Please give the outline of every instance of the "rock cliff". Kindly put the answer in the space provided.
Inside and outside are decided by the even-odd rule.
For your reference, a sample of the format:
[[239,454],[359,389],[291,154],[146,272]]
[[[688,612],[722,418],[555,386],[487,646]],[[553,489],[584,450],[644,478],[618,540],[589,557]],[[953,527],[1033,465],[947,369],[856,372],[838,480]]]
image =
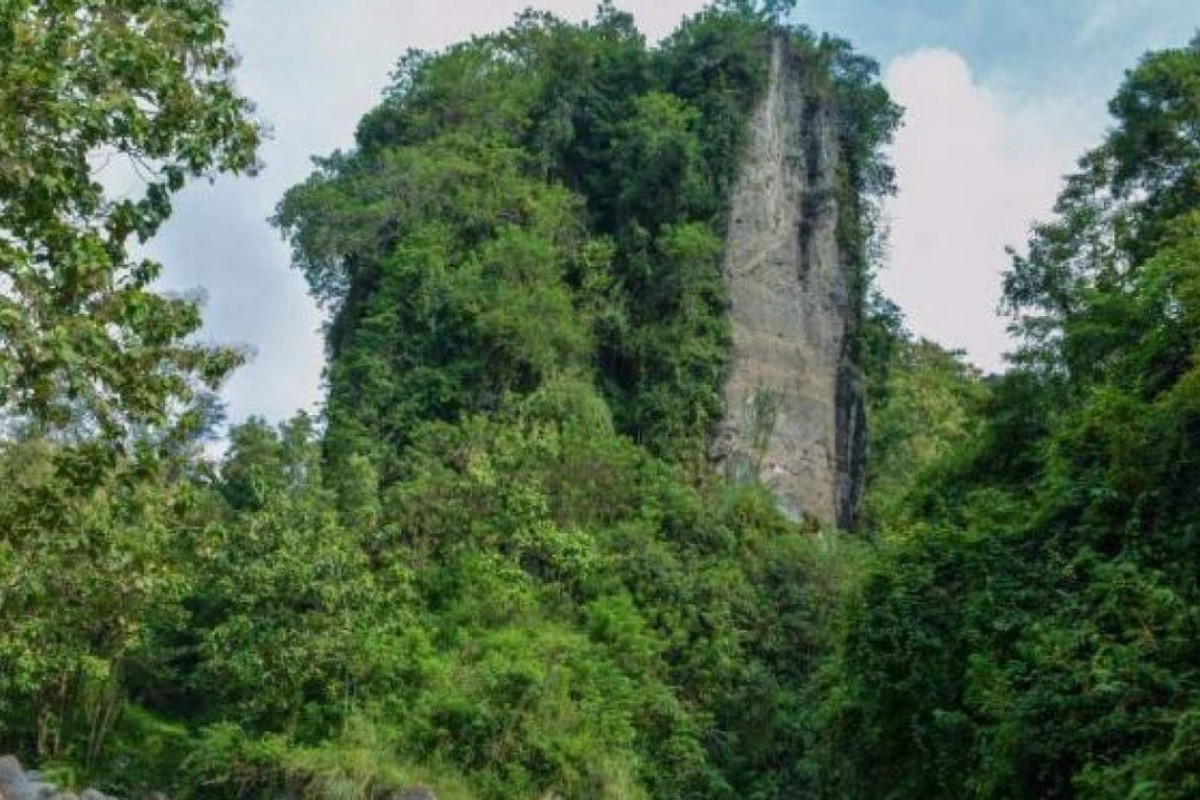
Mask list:
[[825,525],[853,527],[864,482],[865,424],[862,383],[850,353],[855,324],[851,254],[844,252],[839,237],[839,149],[836,108],[829,92],[784,34],[773,37],[769,86],[754,113],[732,201],[724,269],[730,296],[733,343],[732,360],[725,388],[726,416],[717,433],[713,454],[735,481],[757,478],[773,491],[783,509],[793,518],[809,518]]
[[[40,773],[24,770],[18,760],[12,756],[0,757],[0,800],[117,800],[94,789],[88,789],[77,795],[72,792],[60,789],[42,779]],[[161,799],[161,794],[153,797]]]

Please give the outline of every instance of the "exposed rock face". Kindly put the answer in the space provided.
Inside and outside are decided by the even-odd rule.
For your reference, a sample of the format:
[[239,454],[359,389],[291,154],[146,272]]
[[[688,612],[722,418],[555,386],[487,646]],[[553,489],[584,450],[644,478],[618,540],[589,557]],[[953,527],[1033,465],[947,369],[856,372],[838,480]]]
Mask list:
[[773,491],[784,511],[791,516],[849,528],[855,520],[864,481],[865,427],[862,382],[849,354],[854,325],[850,254],[843,252],[838,233],[838,143],[835,110],[828,94],[815,86],[800,55],[793,50],[786,35],[773,38],[770,85],[753,116],[733,198],[724,269],[730,293],[733,342],[732,364],[725,388],[727,416],[717,433],[713,454],[735,481],[757,478]]
[[18,760],[11,756],[0,757],[0,798],[7,800],[36,800],[35,788],[28,779]]
[[[44,780],[39,772],[26,771],[15,757],[8,755],[0,757],[0,800],[119,800],[94,789],[87,789],[78,795],[58,788]],[[387,800],[437,800],[436,794],[430,789],[419,786],[414,786],[387,795]],[[143,795],[147,800],[168,800],[161,794],[156,792],[147,796]],[[300,796],[289,792],[282,797]]]
[[44,781],[39,773],[31,771],[26,772],[14,756],[2,756],[0,760],[0,800],[117,800],[94,789],[87,789],[80,795],[60,789]]

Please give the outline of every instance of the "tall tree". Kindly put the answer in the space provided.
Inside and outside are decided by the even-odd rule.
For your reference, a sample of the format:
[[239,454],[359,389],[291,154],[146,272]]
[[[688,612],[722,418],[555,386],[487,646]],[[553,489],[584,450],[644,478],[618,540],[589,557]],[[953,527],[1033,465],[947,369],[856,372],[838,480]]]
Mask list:
[[[162,266],[130,255],[131,244],[148,240],[171,213],[171,197],[192,177],[253,170],[261,131],[253,120],[251,104],[237,93],[230,74],[237,60],[227,44],[221,0],[5,0],[0,3],[0,412],[24,416],[46,426],[82,419],[112,434],[133,423],[161,421],[173,399],[189,399],[197,380],[213,385],[240,360],[233,351],[197,345],[186,340],[201,324],[195,301],[165,298],[151,290]],[[98,180],[101,170],[122,164],[139,177],[144,190],[129,197],[113,197]]]

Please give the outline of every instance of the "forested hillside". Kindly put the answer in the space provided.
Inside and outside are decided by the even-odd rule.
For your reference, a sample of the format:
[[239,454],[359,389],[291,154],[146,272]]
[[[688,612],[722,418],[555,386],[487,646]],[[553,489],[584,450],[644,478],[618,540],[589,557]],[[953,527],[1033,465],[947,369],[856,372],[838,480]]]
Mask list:
[[[1007,373],[981,386],[917,350],[900,361],[876,437],[912,430],[928,413],[939,425],[885,446],[876,461],[886,493],[876,495],[887,542],[847,609],[836,653],[823,668],[821,747],[835,766],[822,786],[834,795],[861,797],[994,797],[1187,798],[1200,793],[1200,600],[1197,583],[1200,557],[1200,193],[1200,37],[1186,47],[1149,54],[1128,75],[1111,103],[1112,128],[1101,145],[1084,155],[1059,197],[1054,218],[1035,228],[1027,255],[1014,257],[1003,294],[1021,344]],[[896,502],[892,470],[906,458],[945,447]]]
[[[381,102],[360,121],[353,148],[319,158],[312,176],[282,198],[274,219],[326,315],[327,397],[321,417],[235,423],[220,458],[206,456],[221,416],[216,390],[242,355],[197,344],[198,305],[153,291],[161,266],[131,254],[159,228],[188,178],[255,170],[260,127],[232,80],[234,64],[217,0],[0,2],[0,746],[65,786],[95,785],[126,797],[247,798],[437,798],[1188,798],[1200,795],[1200,486],[1200,43],[1146,56],[1116,94],[1111,134],[1089,154],[1006,277],[1005,298],[1022,344],[1005,375],[984,377],[954,354],[907,333],[900,310],[871,290],[880,247],[878,201],[894,189],[884,150],[900,119],[870,61],[841,40],[789,22],[793,3],[720,0],[653,45],[609,2],[586,24],[528,11],[505,30],[439,51],[403,55]],[[854,531],[789,519],[761,485],[729,482],[709,461],[732,347],[722,255],[748,118],[766,88],[772,40],[784,36],[836,116],[838,238],[852,272],[853,358],[867,385],[870,454],[867,501]],[[110,198],[92,176],[97,150],[133,160],[148,184],[142,199]]]

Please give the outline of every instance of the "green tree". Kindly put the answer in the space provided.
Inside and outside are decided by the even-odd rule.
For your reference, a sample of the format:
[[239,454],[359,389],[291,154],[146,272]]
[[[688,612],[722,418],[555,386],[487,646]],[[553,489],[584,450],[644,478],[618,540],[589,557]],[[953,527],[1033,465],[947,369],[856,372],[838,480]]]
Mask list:
[[868,522],[896,524],[904,514],[903,507],[910,493],[924,482],[926,470],[935,469],[949,458],[968,449],[981,432],[983,407],[987,394],[986,385],[976,369],[963,361],[961,353],[950,352],[927,340],[914,340],[902,335],[895,344],[882,393],[884,400],[872,409],[869,430],[871,455],[869,467]]
[[[0,524],[0,616],[17,622],[0,628],[0,750],[48,757],[126,797],[159,788],[180,797],[378,798],[427,782],[443,797],[715,798],[808,795],[816,790],[807,756],[816,741],[808,686],[835,637],[834,608],[860,568],[858,543],[799,530],[758,487],[725,487],[703,461],[704,442],[717,418],[728,340],[720,238],[747,115],[766,85],[770,36],[789,36],[844,117],[843,231],[859,265],[868,262],[866,199],[888,174],[875,153],[893,118],[869,62],[805,30],[777,27],[791,3],[716,2],[654,48],[610,2],[585,25],[527,11],[507,31],[401,60],[384,101],[361,121],[354,150],[331,155],[280,203],[278,217],[315,296],[328,310],[329,396],[324,418],[237,424],[219,464],[201,457],[198,438],[215,418],[211,402],[184,403],[192,378],[217,377],[232,355],[186,348],[186,326],[154,304],[198,316],[149,292],[155,267],[125,263],[125,245],[152,233],[185,176],[250,166],[248,109],[230,89],[227,60],[197,63],[198,53],[225,53],[214,2],[19,5],[12,30],[46,19],[45,35],[66,37],[58,62],[112,66],[109,83],[85,86],[105,108],[86,140],[154,170],[144,201],[108,201],[96,186],[88,217],[66,204],[67,234],[114,243],[107,273],[132,310],[126,333],[86,303],[72,312],[114,336],[132,390],[164,379],[132,400],[80,370],[95,392],[72,390],[70,362],[48,369],[43,406],[14,390],[13,411],[34,417],[29,440],[0,446]],[[939,410],[956,407],[949,366],[932,356]],[[58,252],[29,251],[36,274],[57,276]],[[171,81],[195,77],[197,95],[170,95]],[[62,420],[75,424],[75,437],[42,435]]]
[[[1200,704],[1197,641],[1200,486],[1194,466],[1200,458],[1200,271],[1200,157],[1195,122],[1200,115],[1200,39],[1184,47],[1149,54],[1129,73],[1111,105],[1115,124],[1101,145],[1087,154],[1060,194],[1054,219],[1035,228],[1027,255],[1014,257],[1004,292],[1022,342],[1010,372],[987,383],[971,442],[932,462],[891,513],[905,536],[888,544],[845,613],[844,635],[826,666],[813,766],[828,796],[1189,798],[1200,785],[1195,718]],[[918,465],[925,445],[955,432],[955,382],[910,381],[931,373],[898,364],[876,436],[901,434],[904,419],[927,405],[937,420],[883,448],[881,455]]]
[[175,547],[182,512],[195,496],[189,487],[170,481],[168,470],[113,457],[103,443],[66,448],[42,440],[0,443],[0,480],[6,488],[0,501],[0,613],[8,621],[0,632],[0,747],[95,767],[127,699],[127,678],[130,672],[155,671],[162,663],[155,632],[177,626],[185,614],[181,603],[192,580]]
[[[60,2],[13,0],[0,6],[0,411],[25,415],[52,426],[82,415],[111,434],[131,423],[162,420],[172,399],[190,397],[196,379],[212,386],[241,359],[235,352],[186,341],[201,325],[195,302],[162,297],[150,289],[161,265],[129,256],[131,241],[145,242],[169,215],[171,195],[181,189],[188,177],[254,169],[259,130],[251,118],[251,105],[236,93],[230,76],[236,60],[226,43],[220,0],[64,0]],[[98,175],[108,166],[131,169],[145,185],[140,197],[114,199],[105,192]]]

